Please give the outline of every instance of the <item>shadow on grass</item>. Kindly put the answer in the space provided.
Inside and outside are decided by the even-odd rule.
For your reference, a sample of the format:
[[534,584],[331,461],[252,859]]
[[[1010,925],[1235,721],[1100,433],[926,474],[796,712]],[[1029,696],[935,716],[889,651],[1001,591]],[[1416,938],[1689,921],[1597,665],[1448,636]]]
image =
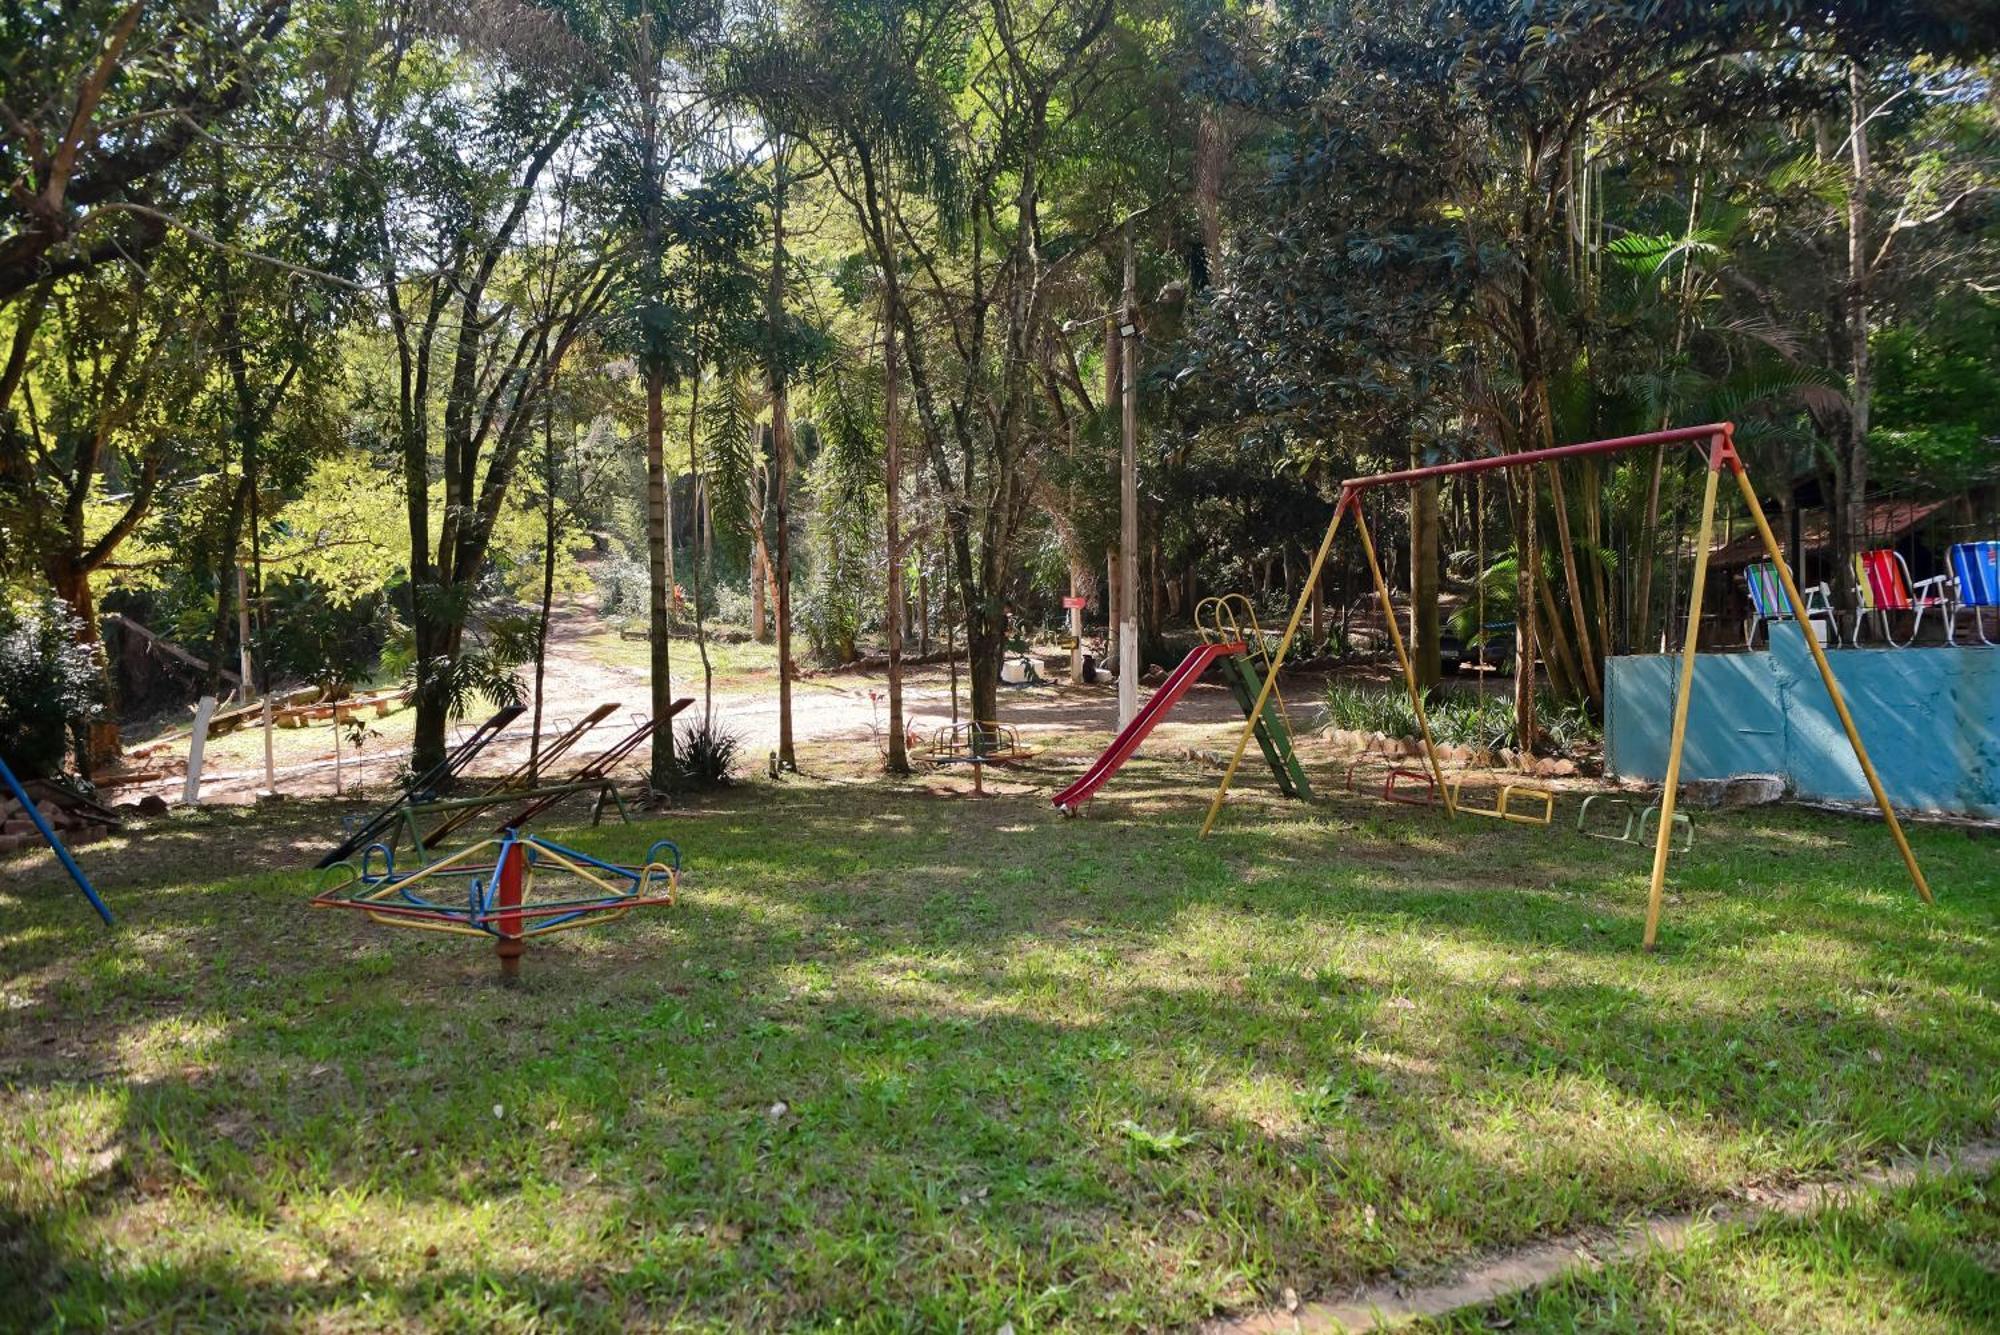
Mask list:
[[[860,791],[750,791],[665,822],[692,860],[683,904],[586,940],[535,947],[521,993],[497,990],[479,944],[381,933],[302,909],[302,877],[258,876],[218,894],[191,880],[132,904],[123,933],[108,939],[37,906],[32,937],[5,946],[6,986],[32,994],[3,1045],[14,1129],[42,1129],[116,1165],[60,1184],[57,1199],[8,1219],[28,1242],[4,1267],[47,1313],[163,1313],[194,1289],[266,1316],[363,1304],[375,1320],[438,1304],[471,1321],[505,1296],[538,1311],[686,1311],[710,1320],[838,1320],[891,1308],[931,1321],[1149,1325],[1256,1301],[1286,1282],[1308,1291],[1641,1210],[1682,1206],[1758,1173],[1798,1171],[1883,1145],[1974,1134],[1990,1116],[2000,1044],[1979,987],[1992,976],[1993,885],[1926,918],[1884,892],[1839,895],[1848,853],[1811,820],[1762,823],[1684,863],[1679,959],[1637,957],[1635,876],[1607,888],[1599,849],[1560,835],[1448,839],[1404,814],[1259,821],[1208,843],[1134,805],[1100,819],[1053,824],[1031,799],[951,806]],[[89,1242],[99,1228],[129,1235],[133,1210],[184,1194],[249,1236],[272,1230],[349,1267],[346,1283],[262,1280],[182,1227],[150,1265],[110,1264]],[[37,1110],[77,1093],[83,1071],[119,1105],[96,1140]],[[436,1221],[491,1234],[491,1266],[424,1257]],[[593,852],[632,857],[662,831],[653,824],[557,835]],[[1735,883],[1782,858],[1799,869],[1758,896]],[[315,1212],[359,1221],[360,1244]]]

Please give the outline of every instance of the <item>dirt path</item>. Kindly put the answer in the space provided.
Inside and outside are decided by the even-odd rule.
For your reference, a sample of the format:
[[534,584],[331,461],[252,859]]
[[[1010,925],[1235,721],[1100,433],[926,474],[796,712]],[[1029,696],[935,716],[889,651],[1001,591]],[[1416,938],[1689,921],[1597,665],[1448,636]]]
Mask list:
[[1638,1259],[1653,1251],[1680,1252],[1717,1227],[1752,1227],[1775,1218],[1803,1218],[1877,1193],[1906,1187],[1923,1177],[1957,1173],[1982,1174],[2000,1165],[2000,1141],[1980,1140],[1950,1152],[1903,1160],[1845,1178],[1810,1182],[1779,1190],[1749,1190],[1736,1200],[1703,1211],[1648,1217],[1617,1233],[1605,1230],[1574,1234],[1490,1256],[1449,1279],[1424,1286],[1387,1282],[1371,1285],[1345,1298],[1287,1304],[1288,1310],[1259,1313],[1211,1323],[1204,1335],[1305,1335],[1312,1332],[1354,1332],[1387,1330],[1477,1307],[1484,1307],[1575,1274]]

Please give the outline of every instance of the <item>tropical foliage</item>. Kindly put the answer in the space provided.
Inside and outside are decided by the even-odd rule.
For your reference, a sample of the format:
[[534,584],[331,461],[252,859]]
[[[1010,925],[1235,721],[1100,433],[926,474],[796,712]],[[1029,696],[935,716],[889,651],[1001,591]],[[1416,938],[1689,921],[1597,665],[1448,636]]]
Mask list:
[[[796,659],[848,660],[887,647],[895,738],[902,643],[966,653],[975,718],[997,714],[1000,646],[1074,590],[1115,627],[1099,585],[1116,544],[1122,406],[1136,400],[1142,646],[1216,591],[1287,602],[1300,585],[1344,475],[1729,417],[1779,513],[1818,503],[1832,514],[1835,581],[1884,493],[1949,503],[1969,521],[1995,514],[2000,318],[2000,126],[1991,59],[2000,30],[1974,5],[1462,1],[1258,7],[1183,0],[798,0],[738,8],[692,0],[95,3],[0,14],[7,198],[0,206],[0,580],[63,603],[84,646],[115,609],[185,644],[216,685],[246,635],[263,672],[312,679],[299,644],[341,646],[341,676],[406,676],[417,697],[416,766],[438,757],[453,710],[517,691],[560,592],[643,569],[645,596],[619,605],[645,622],[656,715],[675,694],[671,632],[692,620],[703,665],[718,612],[777,643],[783,764]],[[1693,462],[1657,451],[1384,497],[1369,519],[1429,672],[1454,608],[1508,623],[1558,699],[1596,704],[1606,655],[1659,644],[1678,594]],[[1355,555],[1342,552],[1312,591],[1314,644],[1330,644],[1367,589]],[[1538,741],[1534,674],[1520,674],[1514,733]],[[680,781],[666,729],[653,756],[656,787]]]

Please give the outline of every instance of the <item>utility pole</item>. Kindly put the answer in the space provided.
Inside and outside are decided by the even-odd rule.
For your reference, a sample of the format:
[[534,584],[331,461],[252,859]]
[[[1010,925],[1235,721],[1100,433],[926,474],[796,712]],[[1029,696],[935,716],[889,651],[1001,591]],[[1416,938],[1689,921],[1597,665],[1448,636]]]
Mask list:
[[1121,730],[1136,717],[1138,674],[1137,582],[1138,524],[1136,418],[1136,355],[1137,351],[1136,276],[1132,216],[1126,218],[1123,228],[1124,257],[1123,292],[1118,328],[1121,340],[1122,402],[1121,504],[1119,562],[1118,719]]

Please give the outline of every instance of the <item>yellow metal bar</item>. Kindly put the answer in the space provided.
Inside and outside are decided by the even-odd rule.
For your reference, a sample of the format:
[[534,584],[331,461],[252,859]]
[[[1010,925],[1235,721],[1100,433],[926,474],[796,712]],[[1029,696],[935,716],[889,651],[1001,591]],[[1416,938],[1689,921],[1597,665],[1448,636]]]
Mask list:
[[474,928],[443,922],[417,919],[409,916],[370,910],[363,908],[364,915],[380,925],[450,934],[478,936],[487,935]]
[[1275,652],[1258,697],[1246,720],[1231,758],[1208,811],[1200,833],[1205,838],[1212,830],[1249,741],[1253,735],[1277,680],[1279,670],[1308,607],[1312,590],[1316,585],[1345,511],[1353,501],[1354,493],[1343,487],[1330,523],[1308,572],[1301,594]]
[[435,874],[455,869],[458,865],[468,861],[476,854],[501,842],[497,837],[481,841],[438,861],[428,864],[406,877],[390,879],[367,895],[358,897],[357,902],[372,902],[386,899],[419,882],[429,879]]
[[1664,892],[1664,883],[1685,738],[1700,619],[1718,488],[1719,453],[1725,442],[1720,435],[1711,441],[1710,460],[1695,550],[1688,618],[1670,737],[1670,747],[1662,794],[1660,832],[1656,841],[1650,879],[1643,948],[1650,951],[1655,948]]
[[1356,526],[1396,655],[1403,672],[1406,688],[1418,721],[1426,759],[1448,815],[1456,815],[1456,797],[1445,784],[1414,672],[1414,665],[1407,652],[1397,621],[1393,605],[1358,498],[1354,505]]
[[[1551,789],[1533,785],[1510,785],[1502,787],[1500,803],[1500,813],[1504,819],[1517,823],[1547,827],[1552,824],[1555,802],[1555,793]],[[1540,799],[1544,805],[1540,815],[1514,810],[1510,807],[1513,799],[1517,795],[1527,799]]]
[[[1555,800],[1554,790],[1534,785],[1505,784],[1498,790],[1495,807],[1482,807],[1464,804],[1461,781],[1453,780],[1447,785],[1456,814],[1481,816],[1526,825],[1546,827],[1552,823]],[[1541,799],[1543,810],[1537,814],[1512,809],[1512,801],[1517,795],[1525,799]]]
[[[1804,601],[1740,461],[1731,460],[1732,471],[1765,548],[1773,562],[1840,721],[1917,892],[1926,904],[1934,904],[1934,897],[1870,759],[1807,613]],[[1665,827],[1671,823],[1671,806],[1662,806],[1663,847]]]
[[[1195,616],[1197,628],[1205,643],[1244,643],[1247,652],[1253,653],[1261,663],[1266,676],[1275,677],[1269,645],[1264,640],[1252,600],[1241,592],[1209,597],[1197,605]],[[1273,685],[1271,693],[1287,733],[1295,738],[1296,732],[1280,687]],[[1250,631],[1246,634],[1243,628],[1246,617]],[[1213,627],[1203,619],[1205,613],[1213,622]],[[1236,608],[1239,603],[1243,611],[1239,617]]]
[[[629,895],[637,892],[618,889],[589,869],[573,861],[559,852],[554,847],[544,844],[535,844],[535,848],[544,856],[579,878],[595,886],[609,895]],[[535,868],[531,862],[528,869],[530,881]],[[523,903],[528,899],[528,887],[524,886]]]
[[[1254,645],[1255,651],[1262,660],[1266,674],[1275,680],[1276,674],[1272,667],[1270,650],[1263,638],[1262,631],[1257,619],[1253,602],[1245,595],[1233,595],[1242,601],[1250,623],[1251,639],[1245,642]],[[1295,747],[1297,731],[1290,718],[1288,708],[1280,687],[1274,684],[1272,688],[1272,695],[1285,728]],[[1308,584],[1308,595],[1311,588]]]

